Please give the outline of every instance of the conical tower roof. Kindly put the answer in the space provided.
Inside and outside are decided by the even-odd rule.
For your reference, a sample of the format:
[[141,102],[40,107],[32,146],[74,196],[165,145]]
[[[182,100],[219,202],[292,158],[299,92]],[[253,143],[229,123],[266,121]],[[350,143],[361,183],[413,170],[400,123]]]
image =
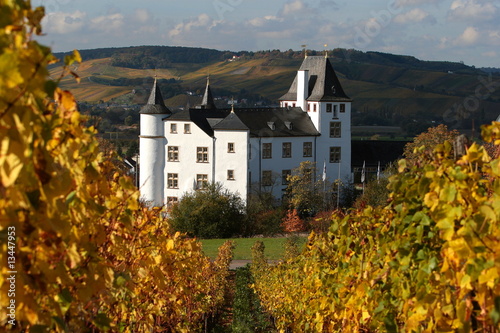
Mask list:
[[196,108],[205,109],[216,109],[216,108],[213,97],[210,87],[209,78],[207,78],[207,82],[205,92],[203,96],[201,104]]
[[143,114],[160,114],[171,115],[172,113],[165,105],[159,86],[157,84],[157,79],[155,78],[153,87],[147,103],[146,105],[142,107],[140,113]]

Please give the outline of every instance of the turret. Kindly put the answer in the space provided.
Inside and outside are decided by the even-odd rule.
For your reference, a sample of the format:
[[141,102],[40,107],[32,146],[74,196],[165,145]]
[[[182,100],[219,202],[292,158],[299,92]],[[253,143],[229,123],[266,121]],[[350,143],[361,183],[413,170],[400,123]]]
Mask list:
[[165,105],[155,77],[154,85],[147,103],[140,111],[140,183],[139,181],[140,189],[141,199],[149,205],[158,207],[164,205],[164,195],[163,190],[164,186],[165,146],[167,142],[164,131],[163,119],[169,117],[172,113]]
[[206,88],[200,105],[196,106],[197,109],[216,109],[212,93],[210,87],[209,78],[208,76],[207,81]]

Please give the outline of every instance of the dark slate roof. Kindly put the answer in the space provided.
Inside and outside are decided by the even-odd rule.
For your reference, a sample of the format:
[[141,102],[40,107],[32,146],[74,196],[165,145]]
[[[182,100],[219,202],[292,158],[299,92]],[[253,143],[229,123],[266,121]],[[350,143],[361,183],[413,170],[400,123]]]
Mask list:
[[[209,136],[213,136],[215,130],[250,130],[250,137],[271,137],[318,136],[319,134],[307,113],[303,112],[301,108],[243,108],[234,110],[234,115],[231,117],[231,110],[227,109],[210,110],[202,109],[190,109],[179,112],[166,119],[168,121],[192,121]],[[220,118],[221,122],[214,122],[213,118]],[[270,128],[269,123],[274,123],[274,130]],[[293,126],[287,126],[286,122],[290,122]]]
[[249,129],[236,114],[235,112],[230,112],[229,115],[212,127],[213,130],[249,130]]
[[405,141],[390,141],[368,140],[353,140],[351,143],[351,163],[353,167],[361,167],[365,161],[366,166],[377,166],[379,161],[382,166],[383,166],[395,161],[402,157],[405,145],[409,142]]
[[204,95],[203,96],[201,104],[198,106],[197,107],[197,108],[204,109],[214,109],[216,108],[211,90],[210,88],[209,79],[207,79],[207,83]]
[[157,80],[155,79],[153,87],[147,103],[147,104],[142,107],[139,114],[164,114],[169,115],[173,113],[165,106],[163,98],[160,89],[157,84]]
[[[309,86],[309,95],[307,99],[309,101],[351,101],[351,99],[346,95],[334,70],[328,58],[321,56],[308,56],[303,62],[299,70],[308,70]],[[278,99],[281,101],[292,100],[297,100],[297,78],[296,76],[288,92]]]

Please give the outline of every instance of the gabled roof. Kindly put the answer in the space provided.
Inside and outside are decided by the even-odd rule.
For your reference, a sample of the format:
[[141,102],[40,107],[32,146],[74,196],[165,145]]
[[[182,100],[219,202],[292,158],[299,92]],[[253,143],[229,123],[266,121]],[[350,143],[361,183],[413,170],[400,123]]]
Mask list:
[[147,103],[147,104],[140,109],[140,114],[162,114],[169,115],[173,113],[165,106],[163,98],[159,87],[158,87],[156,78],[155,78],[153,87]]
[[[299,70],[308,70],[309,88],[307,100],[310,101],[351,101],[351,99],[346,95],[334,70],[328,58],[321,56],[308,56],[303,62]],[[288,92],[279,98],[280,101],[288,101],[297,100],[297,78],[296,76]]]
[[230,112],[229,115],[212,127],[213,130],[249,130],[249,129],[241,120],[236,114],[235,112]]
[[[170,117],[165,119],[167,121],[192,121],[209,136],[214,136],[214,130],[248,130],[251,137],[283,137],[306,136],[318,136],[319,134],[307,113],[303,112],[301,108],[244,108],[240,109],[235,109],[233,114],[229,109],[210,110],[196,109],[185,110],[174,114]],[[267,125],[271,122],[274,123],[274,130]],[[220,122],[214,121],[214,118],[220,118]]]

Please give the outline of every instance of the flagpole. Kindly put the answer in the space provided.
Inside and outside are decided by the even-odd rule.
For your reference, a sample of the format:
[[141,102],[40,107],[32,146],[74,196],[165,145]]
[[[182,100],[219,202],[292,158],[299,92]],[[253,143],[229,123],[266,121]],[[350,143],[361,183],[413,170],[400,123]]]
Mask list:
[[365,185],[365,160],[363,163],[362,173],[361,175],[362,189],[364,195]]
[[339,161],[338,173],[337,190],[337,209],[339,209],[340,197],[340,188],[341,182],[340,184],[341,170],[341,161]]
[[324,207],[326,210],[327,202],[326,185],[326,158],[324,161],[323,174],[322,176],[324,188]]
[[377,181],[379,181],[380,177],[380,161],[378,161],[377,176]]

